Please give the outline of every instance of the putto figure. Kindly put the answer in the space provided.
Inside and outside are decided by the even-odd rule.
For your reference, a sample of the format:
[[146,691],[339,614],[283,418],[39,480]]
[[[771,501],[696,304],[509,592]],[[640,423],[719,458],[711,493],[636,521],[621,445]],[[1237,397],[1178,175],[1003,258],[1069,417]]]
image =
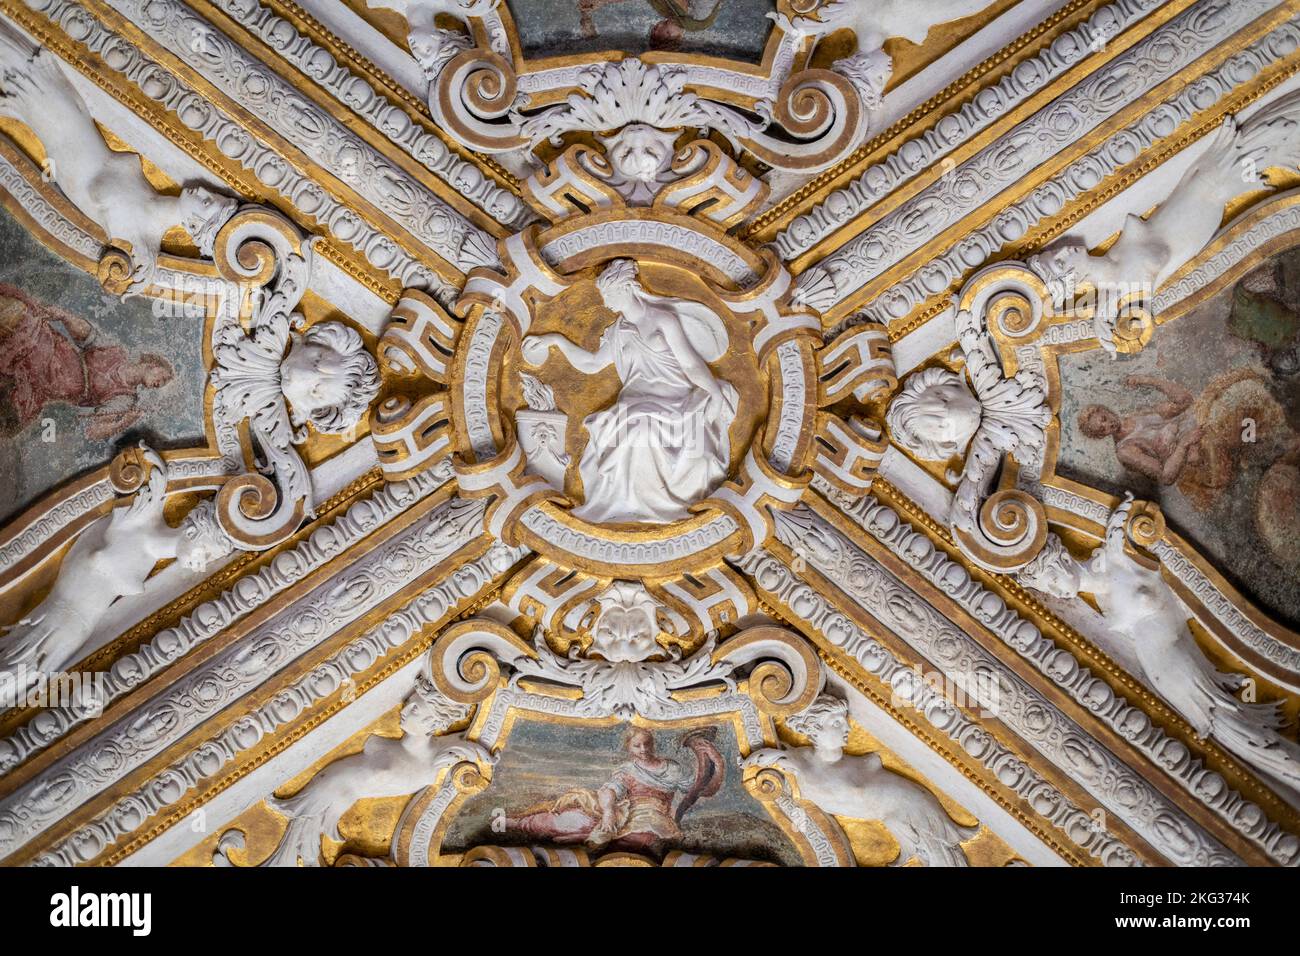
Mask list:
[[[413,793],[434,782],[442,770],[461,762],[493,763],[493,757],[485,747],[465,740],[463,734],[444,735],[449,727],[467,715],[467,709],[445,698],[422,673],[400,711],[401,739],[370,735],[359,753],[338,759],[321,770],[295,796],[284,798],[268,797],[265,803],[290,821],[280,843],[261,866],[319,866],[322,835],[341,840],[337,828],[341,816],[360,799],[371,797],[394,797]],[[224,851],[242,844],[228,841],[225,834],[213,862],[220,866],[230,865]]]
[[32,613],[9,628],[0,645],[0,672],[17,673],[24,667],[28,676],[63,670],[83,656],[100,620],[116,598],[143,593],[156,563],[173,557],[192,571],[200,571],[233,549],[233,545],[219,529],[210,504],[204,503],[194,508],[178,528],[170,528],[163,519],[167,467],[159,454],[142,446],[144,460],[151,469],[147,481],[128,507],[118,508],[91,524],[75,541],[65,557],[51,592]]
[[797,35],[823,37],[841,29],[851,29],[855,34],[857,49],[855,53],[834,63],[834,69],[853,80],[868,109],[881,109],[885,89],[893,71],[893,59],[883,50],[886,40],[897,37],[919,44],[924,42],[932,27],[970,16],[989,6],[989,0],[928,0],[924,4],[906,0],[833,0],[817,9],[815,17],[796,17],[792,22],[780,13],[769,14],[782,28]]
[[595,351],[586,351],[559,333],[526,336],[522,344],[523,358],[534,367],[543,364],[554,347],[580,372],[594,375],[613,364],[623,385],[613,406],[588,416],[584,422],[589,438],[578,465],[586,500],[572,512],[590,522],[669,522],[687,517],[691,505],[710,494],[726,475],[730,464],[729,429],[736,415],[738,396],[733,386],[715,376],[709,365],[724,356],[729,340],[723,320],[704,304],[650,293],[639,284],[635,262],[619,259],[608,266],[596,282],[605,305],[618,316],[605,331]]
[[1188,625],[1190,613],[1156,567],[1139,562],[1126,548],[1126,525],[1134,503],[1131,495],[1110,515],[1104,541],[1085,562],[1076,562],[1059,542],[1050,545],[1051,555],[1021,582],[1059,597],[1073,597],[1083,592],[1093,595],[1108,627],[1093,637],[1106,653],[1146,683],[1190,723],[1198,736],[1212,738],[1248,763],[1295,791],[1300,793],[1300,746],[1278,733],[1284,721],[1279,702],[1250,702],[1232,693],[1246,683],[1243,675],[1219,671],[1200,649]]
[[139,292],[151,282],[164,233],[179,224],[197,241],[203,253],[210,254],[218,227],[233,214],[237,201],[200,187],[185,188],[178,197],[159,194],[144,177],[137,155],[110,150],[81,96],[62,71],[55,56],[44,48],[33,48],[28,41],[0,27],[0,115],[10,117],[30,127],[45,148],[46,171],[72,203],[104,230],[110,240],[129,243],[132,268],[128,292]]
[[901,847],[894,865],[902,865],[914,858],[926,866],[968,866],[968,862],[959,844],[976,836],[979,827],[963,827],[954,823],[936,797],[921,785],[884,767],[879,755],[845,756],[844,751],[849,735],[848,707],[844,700],[823,694],[804,710],[786,720],[791,730],[809,737],[814,745],[786,750],[758,749],[745,760],[745,766],[775,766],[793,773],[798,782],[800,796],[827,813],[841,817],[882,822]]
[[1275,166],[1294,170],[1300,163],[1300,93],[1291,92],[1252,112],[1246,120],[1228,116],[1208,146],[1187,169],[1169,196],[1147,216],[1129,213],[1120,237],[1103,255],[1090,255],[1086,243],[1077,235],[1062,238],[1040,255],[1030,259],[1030,265],[1047,281],[1058,299],[1069,298],[1076,286],[1091,285],[1098,294],[1093,326],[1101,346],[1114,356],[1118,349],[1115,339],[1120,304],[1133,293],[1151,298],[1181,267],[1207,246],[1221,226],[1225,206],[1237,196],[1271,185],[1269,170]]
[[1193,410],[1194,396],[1182,385],[1153,376],[1131,375],[1125,381],[1126,386],[1133,389],[1145,387],[1160,392],[1164,400],[1123,417],[1102,403],[1089,405],[1078,414],[1079,429],[1086,437],[1096,440],[1114,438],[1117,459],[1128,468],[1163,485],[1170,485],[1178,480],[1185,466],[1199,462],[1201,433]]
[[946,461],[962,453],[978,430],[982,417],[982,406],[959,374],[940,367],[931,367],[908,378],[902,390],[889,406],[887,421],[892,437],[903,447],[923,460]]

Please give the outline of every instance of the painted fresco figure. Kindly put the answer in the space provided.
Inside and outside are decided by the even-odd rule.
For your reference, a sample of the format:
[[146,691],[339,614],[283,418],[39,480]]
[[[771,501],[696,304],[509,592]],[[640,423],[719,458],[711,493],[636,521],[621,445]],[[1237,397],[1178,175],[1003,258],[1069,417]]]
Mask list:
[[1227,326],[1231,334],[1256,346],[1263,361],[1274,374],[1281,376],[1293,376],[1300,372],[1300,256],[1293,253],[1284,255],[1246,275],[1234,288]]
[[666,846],[682,837],[680,822],[688,810],[698,801],[718,793],[725,775],[721,754],[707,737],[697,732],[686,735],[681,744],[695,753],[695,766],[656,754],[653,732],[644,728],[634,728],[627,734],[625,745],[629,759],[617,768],[606,783],[596,789],[574,788],[552,801],[506,817],[506,832],[523,839],[564,844],[584,844],[591,849],[612,849],[659,854]]
[[[648,39],[649,47],[654,50],[676,50],[688,32],[707,30],[713,23],[721,6],[721,0],[648,0],[649,6],[663,18],[652,27]],[[599,33],[593,18],[593,12],[610,5],[626,3],[628,0],[578,0],[579,24],[582,35],[587,38],[596,38]]]
[[[1127,468],[1164,486],[1174,485],[1191,504],[1202,512],[1212,509],[1252,461],[1265,469],[1254,508],[1256,525],[1276,560],[1292,564],[1294,534],[1300,525],[1293,482],[1300,456],[1300,436],[1296,435],[1264,372],[1253,364],[1230,369],[1212,378],[1196,396],[1177,383],[1151,376],[1130,376],[1124,383],[1130,387],[1159,389],[1166,400],[1123,416],[1104,404],[1089,405],[1079,413],[1079,429],[1090,439],[1114,438],[1117,460]],[[1242,433],[1248,422],[1253,434],[1248,438]]]
[[63,310],[42,304],[14,286],[0,283],[0,380],[5,381],[6,409],[12,421],[5,431],[16,435],[38,419],[49,405],[63,403],[73,406],[85,417],[85,437],[94,440],[108,439],[136,423],[141,417],[140,401],[142,392],[163,388],[174,376],[173,366],[163,356],[145,352],[133,357],[122,345],[105,341],[90,321]]
[[1164,400],[1122,417],[1107,405],[1093,404],[1086,407],[1078,415],[1079,427],[1085,436],[1094,439],[1114,438],[1117,459],[1128,468],[1162,485],[1169,485],[1177,481],[1185,466],[1199,461],[1201,432],[1192,409],[1194,395],[1181,385],[1158,377],[1133,375],[1124,380],[1129,388],[1150,388],[1162,393]]

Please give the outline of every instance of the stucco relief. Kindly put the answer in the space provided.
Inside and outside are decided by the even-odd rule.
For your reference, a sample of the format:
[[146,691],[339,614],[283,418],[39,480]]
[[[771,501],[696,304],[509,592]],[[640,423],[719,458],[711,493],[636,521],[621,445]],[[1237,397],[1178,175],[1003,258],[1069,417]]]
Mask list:
[[168,466],[156,452],[142,445],[131,467],[146,473],[130,503],[97,520],[77,538],[64,558],[52,591],[36,608],[0,635],[0,672],[13,681],[25,684],[35,680],[39,674],[64,671],[81,657],[98,621],[118,597],[142,593],[158,561],[175,558],[191,571],[200,571],[231,551],[234,545],[218,526],[209,504],[191,510],[180,527],[170,528],[163,519]]
[[884,767],[879,755],[846,756],[844,751],[849,735],[848,705],[841,699],[823,694],[806,709],[787,719],[787,726],[811,739],[811,746],[756,751],[746,759],[746,765],[758,767],[778,766],[790,772],[797,780],[800,796],[836,817],[880,820],[899,845],[899,853],[893,865],[903,865],[914,859],[922,866],[968,866],[960,844],[976,835],[978,827],[962,826],[953,821],[939,801],[918,783]]
[[[1294,182],[1296,17],[1271,0],[1071,4],[1038,22],[1026,5],[978,0],[908,3],[582,0],[543,23],[503,0],[395,0],[328,13],[327,3],[25,0],[0,44],[0,179],[7,211],[115,293],[159,295],[178,274],[215,293],[202,331],[204,456],[134,442],[155,386],[137,374],[110,395],[76,315],[60,323],[24,288],[1,332],[64,336],[61,368],[86,370],[85,389],[56,391],[28,361],[2,396],[31,422],[55,405],[92,408],[96,436],[132,444],[115,463],[0,530],[1,678],[90,666],[103,678],[93,699],[20,705],[1,738],[0,861],[35,864],[193,862],[223,866],[990,865],[1294,864],[1300,771],[1289,666],[1300,639],[1252,605],[1223,559],[1163,524],[1159,508],[1111,498],[1144,482],[1207,511],[1228,499],[1254,510],[1245,564],[1290,563],[1290,383],[1297,361],[1289,259],[1270,259],[1296,229],[1293,196],[1228,182],[1248,162],[1273,190]],[[1094,255],[1067,232],[1097,203],[1137,186],[1195,131],[1219,128],[1189,171]],[[1199,332],[1185,307],[1234,282],[1224,372],[1187,385],[1209,359],[1162,345]],[[1152,294],[1141,299],[1086,298],[1129,269]],[[547,56],[542,46],[567,29],[606,53]],[[185,814],[209,807],[211,831],[185,833]],[[1105,384],[1120,379],[1141,401],[1117,407]],[[1248,443],[1233,429],[1243,413],[1268,438]]]
[[1141,539],[1146,529],[1134,530],[1133,523],[1144,521],[1130,497],[1110,517],[1104,543],[1084,562],[1077,562],[1056,542],[1048,559],[1024,578],[1028,584],[1066,598],[1085,592],[1095,597],[1107,622],[1103,648],[1169,702],[1203,737],[1213,737],[1236,755],[1287,787],[1290,801],[1300,800],[1300,746],[1278,733],[1283,723],[1279,704],[1240,697],[1235,693],[1248,683],[1243,675],[1219,671],[1198,647],[1187,623],[1191,615],[1161,575],[1158,562],[1134,554],[1132,538]]
[[582,424],[589,438],[578,465],[585,501],[572,511],[575,516],[594,522],[642,521],[665,522],[687,517],[689,505],[708,496],[726,475],[731,463],[729,432],[736,413],[738,393],[731,383],[718,379],[708,365],[725,355],[729,345],[725,324],[705,305],[650,293],[639,284],[635,262],[617,259],[596,279],[602,302],[617,316],[602,334],[595,351],[585,351],[559,333],[531,335],[522,340],[524,360],[537,367],[554,348],[578,371],[589,375],[613,366],[619,376],[619,391],[612,406],[589,416]]
[[217,227],[230,215],[237,201],[201,187],[187,187],[178,198],[159,194],[147,181],[136,157],[111,150],[100,134],[89,111],[53,54],[32,44],[7,25],[0,32],[0,61],[5,73],[0,95],[0,113],[23,122],[35,132],[46,152],[46,170],[73,203],[102,228],[111,241],[125,242],[130,265],[115,281],[123,292],[140,292],[151,283],[165,231],[174,226],[183,226],[206,254],[211,252]]

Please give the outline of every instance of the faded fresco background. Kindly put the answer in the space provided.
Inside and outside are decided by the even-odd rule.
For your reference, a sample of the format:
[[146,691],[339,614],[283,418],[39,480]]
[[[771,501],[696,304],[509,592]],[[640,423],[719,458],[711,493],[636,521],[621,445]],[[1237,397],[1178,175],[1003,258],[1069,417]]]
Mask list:
[[[572,788],[599,788],[628,757],[624,747],[627,724],[604,727],[558,725],[520,718],[513,726],[508,743],[493,771],[492,783],[486,790],[468,800],[450,826],[443,847],[449,852],[461,852],[477,845],[501,845],[525,842],[493,828],[494,811],[514,816],[541,805],[548,806]],[[761,805],[743,788],[735,730],[728,725],[716,725],[713,742],[723,759],[727,776],[718,794],[703,798],[685,813],[680,824],[684,837],[680,846],[665,848],[801,866],[797,852]],[[695,756],[680,744],[688,730],[654,731],[656,754],[694,767]]]
[[152,300],[136,298],[124,302],[103,293],[96,279],[65,261],[34,238],[6,211],[0,208],[0,523],[6,520],[47,491],[82,472],[107,463],[122,446],[143,439],[159,448],[203,445],[202,319],[155,316]]
[[775,10],[774,0],[510,0],[508,5],[517,26],[525,57],[599,52],[618,49],[635,54],[652,49],[707,54],[759,62],[772,23],[765,15]]
[[1293,627],[1300,623],[1300,359],[1300,255],[1300,248],[1274,258],[1193,312],[1157,329],[1145,350],[1113,360],[1100,351],[1063,356],[1060,365],[1063,388],[1061,474],[1116,494],[1127,490],[1159,502],[1172,528],[1191,541],[1231,580],[1260,605]]

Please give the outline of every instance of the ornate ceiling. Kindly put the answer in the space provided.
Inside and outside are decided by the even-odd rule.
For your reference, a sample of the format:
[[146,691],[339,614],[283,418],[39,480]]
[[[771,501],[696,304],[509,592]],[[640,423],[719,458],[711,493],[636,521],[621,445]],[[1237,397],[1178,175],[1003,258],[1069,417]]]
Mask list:
[[1290,866],[1300,860],[1300,178],[1300,4],[1293,0],[331,0],[0,0],[0,862],[13,865],[374,866]]

